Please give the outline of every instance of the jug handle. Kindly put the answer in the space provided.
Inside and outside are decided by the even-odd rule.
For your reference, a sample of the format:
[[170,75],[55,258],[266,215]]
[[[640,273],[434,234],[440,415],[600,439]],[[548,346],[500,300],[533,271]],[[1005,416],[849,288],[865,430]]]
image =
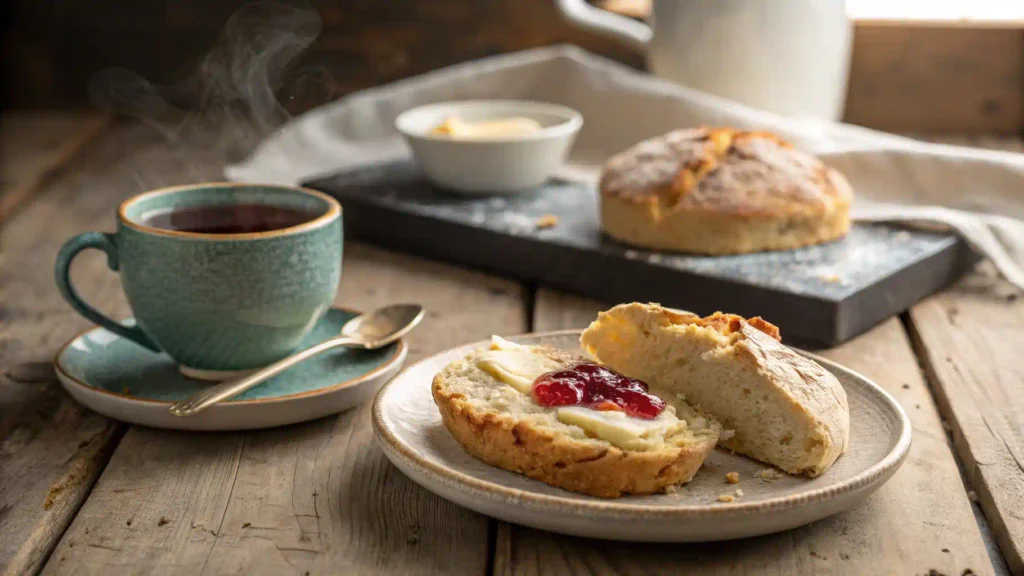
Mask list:
[[647,25],[629,18],[597,8],[589,4],[584,0],[556,0],[556,7],[565,20],[579,28],[617,40],[638,51],[645,52],[653,34],[652,29]]

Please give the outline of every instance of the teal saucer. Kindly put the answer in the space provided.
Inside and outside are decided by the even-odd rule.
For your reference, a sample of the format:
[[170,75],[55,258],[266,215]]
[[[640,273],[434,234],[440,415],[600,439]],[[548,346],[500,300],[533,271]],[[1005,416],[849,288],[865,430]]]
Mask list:
[[[102,328],[94,328],[72,339],[56,354],[55,369],[60,381],[74,398],[91,409],[112,418],[141,425],[186,430],[239,430],[270,427],[310,420],[351,408],[371,399],[378,389],[398,371],[407,354],[404,341],[376,351],[342,350],[326,353],[296,366],[232,399],[193,416],[176,417],[167,410],[171,405],[209,387],[211,383],[188,378],[180,373],[176,364],[166,355],[153,352]],[[302,349],[338,335],[343,325],[359,313],[332,307],[301,343]]]

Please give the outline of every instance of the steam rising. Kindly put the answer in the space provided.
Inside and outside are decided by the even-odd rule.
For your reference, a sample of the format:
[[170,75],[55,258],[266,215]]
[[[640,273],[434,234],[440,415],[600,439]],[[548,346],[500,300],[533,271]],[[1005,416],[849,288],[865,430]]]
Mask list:
[[193,74],[178,85],[158,87],[133,71],[118,68],[101,71],[90,80],[89,93],[95,105],[113,112],[137,117],[154,127],[175,144],[217,155],[224,160],[246,153],[291,116],[276,96],[281,93],[283,101],[299,100],[306,106],[324,102],[333,95],[333,82],[324,68],[309,68],[289,74],[291,66],[319,35],[322,25],[317,12],[307,6],[263,0],[243,6],[231,16],[213,48],[203,59]]

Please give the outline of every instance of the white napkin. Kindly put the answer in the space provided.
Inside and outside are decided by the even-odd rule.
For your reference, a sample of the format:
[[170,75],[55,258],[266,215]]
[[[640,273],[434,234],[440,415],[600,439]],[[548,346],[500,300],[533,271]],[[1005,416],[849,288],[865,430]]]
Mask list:
[[480,98],[530,99],[563,104],[579,110],[586,120],[562,176],[593,181],[605,159],[637,142],[675,128],[705,125],[772,130],[846,174],[855,191],[854,217],[861,221],[901,221],[911,225],[955,230],[975,249],[986,256],[1009,282],[1024,291],[1024,154],[930,144],[849,125],[795,119],[757,110],[646,75],[571,46],[556,46],[489,58],[445,68],[421,76],[358,92],[294,119],[260,145],[249,158],[224,170],[231,180],[292,184],[315,176],[405,157],[408,152],[393,123],[396,115],[411,107],[435,101]]

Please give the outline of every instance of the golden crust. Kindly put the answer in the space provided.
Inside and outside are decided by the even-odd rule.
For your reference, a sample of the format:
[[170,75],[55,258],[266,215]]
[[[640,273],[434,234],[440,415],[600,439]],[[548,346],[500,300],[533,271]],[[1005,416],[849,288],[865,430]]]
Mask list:
[[[713,347],[729,351],[731,359],[780,392],[779,401],[787,405],[787,413],[806,422],[821,434],[811,451],[794,466],[768,459],[744,446],[746,436],[764,436],[775,432],[764,428],[745,430],[722,413],[715,410],[693,389],[676,390],[686,394],[687,400],[706,410],[728,427],[735,429],[736,434],[719,442],[723,447],[760,459],[794,474],[819,475],[829,468],[849,446],[849,408],[846,393],[834,375],[812,360],[781,344],[778,328],[757,316],[748,320],[737,315],[717,313],[703,318],[695,314],[665,308],[657,304],[630,303],[620,305],[599,314],[597,320],[581,334],[581,344],[588,353],[607,366],[624,374],[656,384],[657,380],[645,370],[658,370],[658,365],[650,362],[636,363],[637,358],[646,357],[642,344],[661,337],[668,347],[674,347],[686,340],[703,339],[700,333],[670,330],[672,326],[697,326],[714,330],[728,339],[710,341]],[[717,397],[730,383],[723,380],[718,382],[714,393]],[[643,341],[630,337],[629,332],[645,335]]]
[[744,327],[748,325],[753,327],[777,341],[781,342],[781,334],[778,327],[758,316],[746,319],[741,316],[718,311],[706,317],[693,319],[685,318],[675,321],[676,324],[694,324],[700,326],[712,328],[726,336],[734,334],[742,334]]
[[597,497],[618,497],[624,494],[646,494],[663,492],[669,487],[691,480],[717,442],[717,434],[701,435],[691,444],[650,451],[626,451],[605,442],[584,442],[536,426],[503,413],[475,408],[462,394],[451,392],[446,384],[446,376],[443,370],[433,380],[432,393],[446,428],[468,453],[491,465],[522,474],[556,487]]
[[[820,422],[824,435],[818,457],[800,469],[786,469],[787,472],[815,477],[827,470],[847,449],[849,444],[849,408],[846,393],[834,375],[812,360],[793,351],[749,324],[744,324],[742,329],[743,339],[736,347],[740,358],[751,363],[765,377],[785,391],[794,411],[809,415]],[[723,446],[733,448],[728,441],[723,441]]]
[[772,133],[746,132],[726,128],[678,130],[640,143],[608,160],[600,181],[602,226],[609,235],[628,243],[653,248],[712,254],[724,254],[787,249],[833,240],[846,234],[849,228],[849,208],[853,194],[844,176],[822,164],[816,157],[796,150]]

